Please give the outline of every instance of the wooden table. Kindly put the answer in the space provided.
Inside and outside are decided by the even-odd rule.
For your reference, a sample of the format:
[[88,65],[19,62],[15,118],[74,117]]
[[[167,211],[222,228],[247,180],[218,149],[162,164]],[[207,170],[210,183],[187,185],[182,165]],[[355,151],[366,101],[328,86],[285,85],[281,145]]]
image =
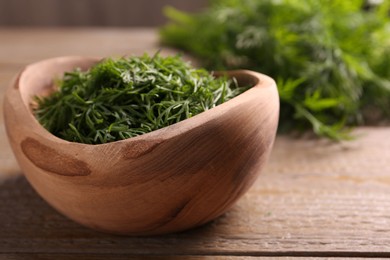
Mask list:
[[[325,140],[297,139],[285,136],[278,137],[270,160],[266,169],[250,191],[224,216],[200,228],[186,232],[158,237],[123,237],[104,234],[84,228],[60,215],[40,199],[21,174],[6,140],[2,111],[0,113],[0,258],[17,259],[126,259],[130,256],[154,256],[165,259],[196,259],[200,258],[221,259],[245,259],[254,256],[270,258],[344,257],[390,257],[390,128],[359,128],[354,132],[359,138],[355,141],[337,144]],[[152,29],[40,29],[28,30],[4,29],[0,30],[0,96],[15,73],[28,63],[53,56],[70,55],[105,56],[154,52],[159,49],[157,32]],[[174,52],[164,48],[163,52]]]

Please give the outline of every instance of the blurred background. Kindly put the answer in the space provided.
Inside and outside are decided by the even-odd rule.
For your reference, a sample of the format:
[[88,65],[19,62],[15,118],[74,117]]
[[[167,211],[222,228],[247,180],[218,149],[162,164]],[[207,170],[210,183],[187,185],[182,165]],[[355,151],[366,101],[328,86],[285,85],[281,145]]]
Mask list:
[[[338,140],[350,139],[346,126],[385,124],[390,124],[390,69],[390,0],[177,0],[0,0],[0,72],[8,71],[9,78],[17,69],[29,63],[51,57],[71,55],[94,56],[102,57],[154,53],[161,49],[162,54],[184,53],[183,57],[196,65],[212,70],[247,69],[263,72],[277,79],[281,98],[281,123],[279,128],[286,132],[307,130],[314,131],[316,135]],[[168,9],[170,24],[165,26],[169,19],[164,15],[164,7],[174,7]],[[8,78],[0,75],[3,79],[7,82]],[[203,15],[190,15],[194,13]]]
[[136,26],[145,27],[158,26],[164,24],[167,20],[162,13],[162,9],[166,6],[172,6],[185,11],[201,11],[207,4],[208,0],[131,0],[33,0],[0,0],[0,26],[24,27],[29,26],[47,27],[60,26],[102,26],[113,27]]

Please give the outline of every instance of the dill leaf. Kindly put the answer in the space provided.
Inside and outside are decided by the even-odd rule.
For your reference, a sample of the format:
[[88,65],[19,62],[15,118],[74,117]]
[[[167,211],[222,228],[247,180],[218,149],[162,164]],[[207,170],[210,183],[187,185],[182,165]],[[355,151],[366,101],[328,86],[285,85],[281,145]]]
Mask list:
[[140,135],[177,123],[218,105],[243,92],[246,88],[236,86],[235,81],[222,77],[215,77],[204,69],[193,68],[178,56],[161,57],[158,53],[151,57],[146,54],[140,57],[121,58],[117,60],[107,59],[101,62],[84,72],[79,69],[65,73],[64,77],[59,82],[58,90],[48,96],[36,97],[37,105],[33,112],[38,120],[48,131],[61,138],[69,141],[90,144],[101,144],[129,138]]
[[346,132],[347,127],[369,122],[372,113],[366,111],[377,111],[382,115],[381,120],[390,118],[390,19],[390,1],[384,1],[378,5],[366,5],[368,1],[322,0],[213,0],[209,8],[202,12],[193,14],[185,13],[170,7],[164,10],[170,21],[160,32],[162,43],[180,48],[188,51],[202,60],[207,68],[220,70],[241,68],[255,70],[269,75],[277,80],[281,101],[281,112],[279,130],[303,130],[312,129],[316,134],[337,140],[351,138]]

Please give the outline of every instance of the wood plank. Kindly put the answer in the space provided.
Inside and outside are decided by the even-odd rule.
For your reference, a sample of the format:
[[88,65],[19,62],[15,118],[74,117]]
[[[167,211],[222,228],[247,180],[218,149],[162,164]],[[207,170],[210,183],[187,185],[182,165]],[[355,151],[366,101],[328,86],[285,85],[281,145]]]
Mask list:
[[167,21],[162,9],[166,6],[173,6],[181,10],[188,11],[196,11],[205,7],[208,2],[207,0],[199,0],[195,1],[187,0],[150,0],[146,1],[140,0],[116,0],[112,1],[100,0],[69,0],[65,1],[61,0],[39,0],[39,2],[32,0],[15,0],[11,1],[5,0],[0,0],[0,24],[8,26],[111,26],[159,26]]
[[[59,260],[105,260],[109,259],[112,260],[142,259],[171,260],[230,260],[236,260],[255,259],[255,257],[245,257],[229,256],[225,257],[217,256],[173,256],[175,255],[167,256],[146,256],[142,257],[138,256],[120,255],[114,253],[105,255],[99,254],[44,254],[38,253],[40,254],[0,254],[0,259],[15,260],[23,260],[27,259],[34,260],[50,260],[54,259]],[[260,260],[272,260],[276,258],[270,257],[261,257]],[[287,258],[282,258],[282,260],[287,260]]]
[[[34,260],[50,260],[54,259],[59,260],[100,260],[104,260],[108,259],[113,260],[131,259],[170,260],[253,260],[257,259],[264,260],[319,260],[330,259],[323,257],[263,257],[259,256],[255,257],[247,256],[183,256],[185,255],[177,256],[172,255],[170,256],[134,256],[124,255],[110,254],[106,255],[98,254],[91,254],[87,255],[83,254],[0,254],[0,259],[5,260],[23,260],[27,259]],[[341,260],[352,260],[367,259],[365,258],[360,258],[350,257],[346,258],[342,257],[336,259]],[[374,258],[377,259],[385,259],[383,258]]]
[[390,176],[390,166],[387,162],[389,155],[390,142],[386,137],[390,135],[390,128],[363,128],[356,132],[363,135],[356,141],[345,144],[333,144],[316,140],[301,140],[280,136],[277,140],[273,154],[267,169],[247,195],[230,211],[222,217],[203,227],[186,232],[158,237],[121,237],[103,234],[81,227],[57,213],[41,200],[22,177],[5,180],[0,186],[0,221],[0,252],[9,253],[85,253],[106,254],[111,253],[148,255],[146,254],[215,255],[228,255],[333,256],[363,256],[390,257],[390,196],[389,192]]
[[[68,28],[34,29],[23,28],[15,29],[0,28],[0,66],[11,66],[15,64],[20,64],[25,65],[29,63],[43,59],[59,56],[76,55],[100,57],[131,55],[140,55],[146,52],[154,53],[161,48],[158,44],[159,39],[156,29],[139,28],[131,29],[110,28],[106,29],[89,28],[73,29]],[[163,53],[169,53],[176,52],[168,48],[163,48]]]

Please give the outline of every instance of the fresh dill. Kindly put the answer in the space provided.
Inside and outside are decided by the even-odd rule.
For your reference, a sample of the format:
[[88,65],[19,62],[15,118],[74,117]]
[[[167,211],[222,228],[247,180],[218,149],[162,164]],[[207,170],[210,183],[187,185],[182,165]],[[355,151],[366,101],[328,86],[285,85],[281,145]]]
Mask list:
[[36,97],[37,105],[33,112],[38,120],[48,131],[61,138],[69,141],[90,144],[101,144],[129,138],[153,131],[179,122],[216,106],[243,92],[245,88],[238,87],[234,80],[230,80],[225,77],[216,77],[204,69],[193,68],[178,56],[162,57],[158,54],[151,56],[146,54],[140,57],[129,57],[116,60],[106,59],[84,72],[78,69],[71,72],[66,72],[59,82],[58,89],[48,96]]
[[208,69],[226,69],[243,68],[262,72],[271,76],[277,80],[281,102],[281,109],[279,130],[303,130],[312,129],[316,134],[337,140],[349,138],[348,126],[377,122],[390,119],[390,1],[383,1],[379,4],[366,4],[375,1],[356,0],[352,1],[338,0],[327,1],[323,0],[213,0],[209,8],[200,13],[190,14],[171,8],[166,8],[166,14],[172,21],[161,29],[162,43],[184,49],[201,59]]

